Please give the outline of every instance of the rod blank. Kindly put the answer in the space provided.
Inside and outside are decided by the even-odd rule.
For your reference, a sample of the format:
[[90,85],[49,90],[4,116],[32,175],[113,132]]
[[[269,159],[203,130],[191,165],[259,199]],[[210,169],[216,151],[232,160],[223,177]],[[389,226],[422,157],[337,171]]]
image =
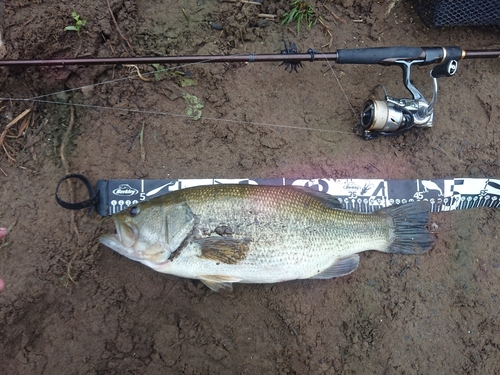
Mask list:
[[[427,48],[413,47],[373,47],[375,48],[345,49],[334,52],[324,53],[320,52],[289,54],[255,54],[233,55],[218,55],[214,56],[208,55],[141,57],[95,58],[45,59],[21,60],[0,60],[0,66],[16,66],[21,67],[34,66],[103,65],[134,64],[170,64],[240,62],[290,62],[313,61],[329,61],[348,64],[382,64],[389,65],[398,60],[412,60],[419,59],[426,60],[432,55],[428,63],[435,63],[436,50],[459,47],[431,47]],[[462,59],[495,58],[500,58],[500,50],[462,50]]]

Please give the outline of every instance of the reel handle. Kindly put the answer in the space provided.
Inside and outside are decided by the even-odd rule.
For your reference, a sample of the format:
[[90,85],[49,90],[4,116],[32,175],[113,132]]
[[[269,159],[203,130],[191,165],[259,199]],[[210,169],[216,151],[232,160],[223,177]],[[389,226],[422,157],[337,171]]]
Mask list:
[[433,78],[448,77],[454,76],[456,72],[458,67],[458,63],[457,60],[450,60],[442,64],[438,65],[437,65],[431,70],[430,74]]

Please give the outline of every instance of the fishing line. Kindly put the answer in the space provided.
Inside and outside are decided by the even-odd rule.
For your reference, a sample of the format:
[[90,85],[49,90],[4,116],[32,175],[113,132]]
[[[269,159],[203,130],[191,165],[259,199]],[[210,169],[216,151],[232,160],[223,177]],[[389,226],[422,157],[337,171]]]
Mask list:
[[[46,100],[37,100],[18,98],[0,98],[0,100],[26,101],[49,104],[73,106],[75,107],[86,108],[97,110],[119,111],[124,112],[151,115],[159,115],[192,119],[190,116],[183,114],[179,114],[168,112],[148,110],[121,108],[103,106],[88,104],[72,103],[68,103]],[[298,130],[344,134],[355,135],[354,133],[327,129],[313,128],[309,128],[289,125],[254,122],[217,118],[202,116],[200,119],[217,122],[221,122],[252,125],[281,128]]]
[[86,87],[95,87],[119,82],[141,77],[141,75],[144,77],[150,76],[167,71],[185,67],[204,63],[209,62],[209,60],[207,60],[197,63],[190,63],[181,65],[174,67],[168,68],[166,67],[161,70],[150,72],[146,72],[139,74],[131,74],[125,77],[118,78],[96,83],[82,86],[65,90],[60,91],[37,96],[30,98],[0,98],[0,100],[25,101],[37,101],[37,99],[45,98],[51,96],[57,96],[63,94],[69,93],[80,90]]
[[[51,96],[59,96],[63,94],[71,93],[89,87],[93,87],[102,86],[106,84],[111,84],[137,78],[151,76],[168,71],[204,63],[211,60],[205,60],[200,62],[184,64],[173,67],[163,67],[159,70],[137,74],[133,74],[123,77],[69,89],[50,93],[33,97],[27,98],[0,97],[0,101],[24,101],[48,104],[63,105],[68,105],[83,108],[88,108],[96,110],[116,111],[149,115],[158,115],[192,119],[189,115],[160,111],[135,109],[129,108],[120,108],[90,104],[72,103],[68,103],[52,100],[42,100]],[[261,126],[297,130],[303,130],[327,133],[333,133],[355,135],[351,132],[334,130],[330,129],[312,128],[288,125],[257,122],[252,122],[202,116],[200,118],[208,121]],[[349,100],[329,62],[328,62],[333,73],[337,79],[343,93],[351,107]]]
[[337,81],[338,84],[345,98],[355,117],[357,120],[357,114],[348,97],[338,77],[333,69],[333,68],[329,60],[323,52],[320,53],[324,56],[327,63],[333,75]]

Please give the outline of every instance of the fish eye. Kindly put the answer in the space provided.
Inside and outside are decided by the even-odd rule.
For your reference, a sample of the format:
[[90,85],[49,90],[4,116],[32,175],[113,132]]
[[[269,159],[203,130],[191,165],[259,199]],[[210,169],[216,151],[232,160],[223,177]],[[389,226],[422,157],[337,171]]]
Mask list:
[[133,217],[137,216],[140,212],[140,208],[136,206],[134,206],[130,208],[129,211],[130,216]]

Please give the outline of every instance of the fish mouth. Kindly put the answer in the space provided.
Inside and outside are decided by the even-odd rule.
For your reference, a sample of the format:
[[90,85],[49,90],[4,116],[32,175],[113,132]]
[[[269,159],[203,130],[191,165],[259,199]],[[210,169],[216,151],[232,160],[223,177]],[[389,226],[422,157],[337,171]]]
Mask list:
[[114,220],[116,232],[115,234],[104,234],[99,237],[99,241],[104,245],[119,253],[128,257],[133,257],[134,253],[133,247],[136,243],[138,239],[138,228],[132,223],[121,222]]
[[139,228],[135,223],[122,221],[119,217],[114,219],[116,233],[112,234],[104,234],[99,237],[99,242],[107,247],[128,258],[145,264],[155,269],[162,266],[168,262],[171,252],[165,249],[162,243],[158,243],[148,244],[141,242]]

